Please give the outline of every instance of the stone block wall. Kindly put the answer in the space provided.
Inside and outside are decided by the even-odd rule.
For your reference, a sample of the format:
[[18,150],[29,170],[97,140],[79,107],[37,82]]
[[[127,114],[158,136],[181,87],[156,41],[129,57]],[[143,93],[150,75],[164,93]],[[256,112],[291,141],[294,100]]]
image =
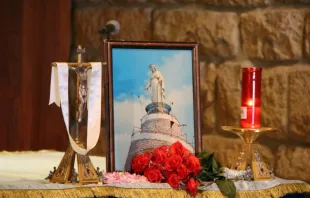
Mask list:
[[277,176],[284,178],[310,181],[310,171],[308,164],[310,160],[310,67],[309,63],[310,53],[310,0],[73,0],[72,39],[72,45],[82,44],[88,51],[87,60],[96,61],[102,61],[101,41],[97,30],[108,21],[113,19],[120,22],[121,30],[115,39],[132,40],[187,41],[200,41],[199,51],[201,83],[201,100],[202,138],[204,148],[215,152],[218,159],[224,165],[229,165],[243,144],[237,136],[219,130],[222,125],[239,125],[240,112],[241,78],[240,68],[244,66],[256,66],[263,67],[262,97],[262,126],[279,128],[278,132],[262,136],[258,141],[260,150],[264,158],[272,165]]

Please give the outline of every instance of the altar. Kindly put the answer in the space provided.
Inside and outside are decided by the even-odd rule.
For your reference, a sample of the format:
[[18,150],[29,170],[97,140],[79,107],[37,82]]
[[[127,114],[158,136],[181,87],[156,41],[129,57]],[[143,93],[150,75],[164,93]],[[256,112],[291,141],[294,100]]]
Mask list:
[[[131,183],[97,184],[79,185],[50,183],[45,179],[52,168],[58,164],[64,153],[62,152],[42,150],[35,152],[0,152],[0,197],[30,197],[34,198],[39,197],[103,197],[107,196],[122,197],[191,197],[185,190],[176,190],[171,188],[169,184],[165,183]],[[304,182],[296,180],[286,180],[280,178],[264,181],[234,181],[237,191],[237,197],[280,197],[292,193],[310,193],[310,185]],[[219,190],[215,183],[211,183],[201,187],[196,197],[225,197]],[[95,167],[104,167],[105,163],[105,157],[90,156]]]

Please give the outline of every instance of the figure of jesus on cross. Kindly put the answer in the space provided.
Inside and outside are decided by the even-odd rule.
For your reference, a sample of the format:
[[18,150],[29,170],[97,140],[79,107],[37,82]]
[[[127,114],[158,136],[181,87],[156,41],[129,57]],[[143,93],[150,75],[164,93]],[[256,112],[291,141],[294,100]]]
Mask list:
[[[90,68],[91,70],[91,67],[86,67],[81,64],[76,67],[70,67],[72,70],[76,72],[77,76],[78,94],[78,98],[79,100],[78,105],[77,118],[78,122],[81,122],[82,120],[83,113],[86,107],[87,101],[88,88],[87,79],[87,73]],[[81,63],[81,56],[84,52],[85,54],[85,48],[83,49],[82,50],[80,46],[79,47],[77,50],[78,58],[77,62],[80,63]]]

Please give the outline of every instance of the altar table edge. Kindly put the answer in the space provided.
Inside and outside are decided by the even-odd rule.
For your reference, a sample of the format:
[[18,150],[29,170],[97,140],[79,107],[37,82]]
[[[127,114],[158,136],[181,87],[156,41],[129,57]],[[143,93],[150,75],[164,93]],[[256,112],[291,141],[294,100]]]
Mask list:
[[[60,198],[75,197],[104,197],[109,196],[130,198],[137,197],[141,198],[156,197],[176,197],[180,198],[191,197],[185,190],[167,189],[155,189],[127,188],[123,188],[107,186],[97,186],[95,187],[86,187],[63,189],[53,189],[41,190],[43,189],[33,190],[35,189],[29,190],[24,189],[22,190],[0,190],[0,197],[6,198],[7,197],[13,198],[22,197],[30,197],[34,198],[41,197],[47,198],[54,197]],[[297,184],[283,184],[270,188],[262,190],[237,191],[237,198],[247,198],[276,197],[280,197],[292,193],[310,193],[310,185],[305,183],[301,183]],[[198,198],[203,197],[222,198],[226,197],[220,192],[211,190],[206,190],[208,191],[199,192],[196,197]]]

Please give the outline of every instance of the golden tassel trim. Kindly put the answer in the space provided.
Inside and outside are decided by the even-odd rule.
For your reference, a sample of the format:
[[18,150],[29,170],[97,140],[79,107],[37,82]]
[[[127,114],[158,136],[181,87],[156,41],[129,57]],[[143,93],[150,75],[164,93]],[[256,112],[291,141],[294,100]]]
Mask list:
[[[145,189],[123,188],[103,186],[99,186],[97,187],[82,187],[66,189],[38,190],[0,190],[0,197],[7,198],[16,198],[23,197],[40,198],[44,197],[49,198],[61,198],[74,197],[78,198],[85,197],[98,197],[111,196],[127,198],[133,198],[137,197],[141,198],[158,197],[168,197],[187,198],[191,197],[185,190],[165,189]],[[290,193],[310,193],[310,184],[301,183],[299,184],[282,184],[272,188],[261,190],[237,191],[237,198],[250,198],[273,197],[280,197]],[[216,198],[226,198],[221,192],[217,191],[204,191],[197,194],[197,198],[207,197]]]

